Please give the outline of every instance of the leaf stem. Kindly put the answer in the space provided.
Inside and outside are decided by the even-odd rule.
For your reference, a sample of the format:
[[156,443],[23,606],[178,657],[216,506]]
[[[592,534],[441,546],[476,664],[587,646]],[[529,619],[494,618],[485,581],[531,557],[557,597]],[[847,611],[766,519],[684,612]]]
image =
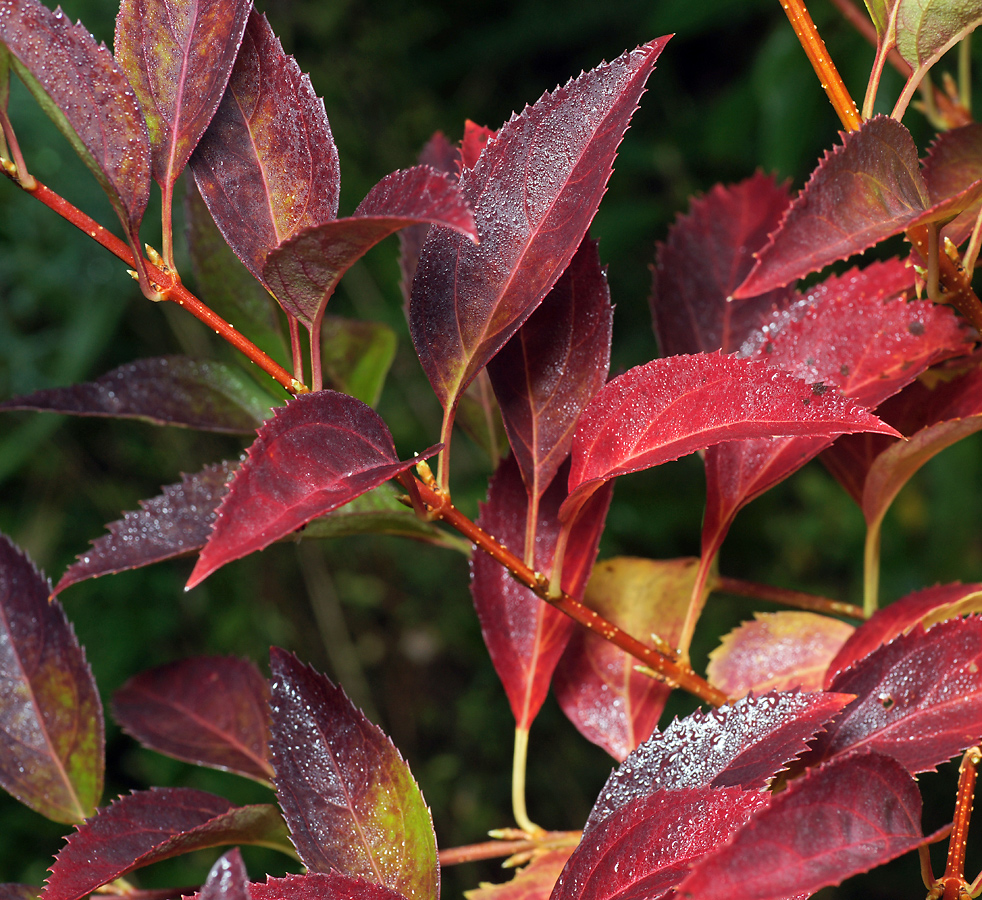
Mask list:
[[172,301],[185,308],[258,366],[292,395],[308,393],[308,388],[283,368],[183,286],[175,273],[165,272],[142,257],[138,262],[131,247],[55,192],[35,180],[35,186],[32,190],[20,185],[23,189],[85,233],[128,265],[135,267],[142,266],[150,280],[150,287],[161,295],[161,299]]
[[579,624],[633,656],[655,671],[674,687],[678,687],[715,706],[719,706],[728,702],[727,696],[700,677],[686,664],[681,664],[639,641],[564,592],[549,594],[549,578],[534,570],[453,506],[447,494],[420,481],[417,485],[421,497],[433,518],[444,521],[506,568],[521,583],[542,599],[572,618]]
[[859,619],[864,619],[864,611],[857,606],[829,598],[774,586],[756,583],[728,577],[718,576],[714,585],[714,590],[724,593],[768,601],[795,608],[829,615]]
[[[982,332],[982,303],[971,287],[970,279],[966,278],[964,270],[950,257],[948,252],[939,252],[937,256],[939,281],[942,289],[939,299],[955,307],[978,331]],[[906,237],[924,260],[930,260],[930,226],[926,224],[909,229],[906,233]]]
[[162,256],[165,264],[176,273],[177,269],[174,257],[173,228],[173,193],[174,183],[172,182],[163,187],[161,191],[162,208],[161,213],[162,235]]
[[950,837],[945,871],[938,886],[943,886],[943,898],[960,898],[974,895],[970,890],[977,885],[968,886],[964,872],[968,831],[974,800],[977,768],[982,758],[982,749],[976,746],[968,749],[965,753],[959,768],[959,779],[953,824]]
[[550,831],[544,833],[537,839],[518,838],[513,840],[495,840],[446,849],[439,851],[439,864],[444,867],[475,861],[516,855],[538,850],[548,850],[577,845],[583,833],[576,831]]
[[872,523],[868,523],[864,551],[864,597],[863,618],[867,619],[875,613],[878,607],[879,570],[880,564],[881,523],[882,518]]
[[526,783],[527,759],[529,728],[516,725],[515,732],[512,775],[512,801],[513,813],[516,823],[521,830],[531,835],[544,834],[544,829],[532,822],[527,813],[525,790]]
[[7,175],[26,191],[33,191],[38,183],[29,172],[6,109],[0,107],[0,129],[6,139],[15,169],[13,173],[5,164],[4,168]]
[[841,78],[811,17],[803,0],[781,0],[781,4],[799,40],[844,128],[849,131],[858,130],[862,121],[857,110],[856,104]]

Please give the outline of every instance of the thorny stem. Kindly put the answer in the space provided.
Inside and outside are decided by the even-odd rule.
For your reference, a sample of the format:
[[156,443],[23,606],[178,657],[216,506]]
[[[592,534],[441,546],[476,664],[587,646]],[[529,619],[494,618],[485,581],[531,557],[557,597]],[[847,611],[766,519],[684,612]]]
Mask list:
[[288,372],[184,287],[174,273],[164,271],[143,258],[138,264],[132,248],[58,194],[39,182],[31,190],[13,179],[19,186],[88,235],[128,265],[136,267],[141,264],[150,279],[151,287],[164,299],[174,302],[186,309],[261,368],[292,395],[307,393],[309,389]]
[[577,831],[549,831],[534,840],[522,837],[511,840],[495,840],[459,847],[449,848],[439,851],[439,864],[444,867],[480,860],[514,856],[531,852],[557,849],[574,846],[581,840],[582,833]]
[[781,4],[832,105],[846,130],[851,131],[859,130],[861,119],[855,103],[830,57],[824,43],[806,8],[804,0],[781,0]]
[[716,707],[728,702],[726,695],[699,676],[687,665],[678,663],[639,641],[564,592],[549,594],[549,578],[534,570],[453,506],[447,493],[419,481],[417,485],[421,497],[432,517],[444,521],[506,568],[521,583],[542,599],[572,618],[579,624],[638,659],[671,685],[683,689]]
[[714,590],[737,596],[750,597],[800,609],[836,616],[858,619],[864,618],[863,610],[857,606],[825,597],[718,575],[714,584]]

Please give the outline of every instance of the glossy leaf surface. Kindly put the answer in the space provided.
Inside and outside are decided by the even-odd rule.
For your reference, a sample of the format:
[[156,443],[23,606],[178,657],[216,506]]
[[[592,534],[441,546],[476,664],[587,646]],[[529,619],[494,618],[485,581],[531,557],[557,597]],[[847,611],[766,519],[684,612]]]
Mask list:
[[530,863],[517,871],[510,881],[493,884],[483,883],[479,888],[465,891],[464,896],[469,900],[549,900],[558,878],[575,847],[568,847],[560,849],[548,850],[534,857]]
[[706,195],[691,202],[689,212],[677,218],[664,244],[659,244],[653,276],[651,307],[654,326],[663,356],[721,350],[728,354],[738,349],[750,331],[758,326],[761,316],[772,308],[784,308],[794,294],[790,287],[738,301],[729,297],[744,280],[754,264],[754,251],[765,245],[769,234],[775,231],[791,199],[786,186],[777,184],[773,178],[759,173],[733,186],[715,185]]
[[69,837],[54,862],[42,897],[46,900],[79,900],[98,888],[135,869],[196,850],[228,844],[256,844],[289,851],[289,838],[279,811],[271,804],[235,807],[222,797],[189,788],[154,788],[121,797],[110,806],[102,809]]
[[867,5],[881,41],[885,38],[894,45],[903,58],[915,71],[925,70],[947,50],[973,30],[982,20],[982,5],[976,0],[957,0],[951,2],[927,2],[923,0],[868,0]]
[[388,175],[370,191],[351,217],[324,222],[304,229],[272,251],[263,266],[263,277],[285,310],[310,329],[316,329],[327,303],[344,273],[373,246],[403,228],[424,223],[441,226],[472,240],[477,240],[473,213],[454,180],[422,165]]
[[581,410],[605,383],[609,368],[613,312],[605,272],[601,265],[596,243],[586,239],[555,286],[515,335],[490,362],[487,369],[515,458],[530,496],[540,498],[568,454],[576,422]]
[[198,900],[250,900],[247,873],[238,848],[234,848],[218,859],[210,870],[204,885],[198,895]]
[[125,513],[123,518],[106,526],[110,533],[92,542],[92,548],[80,556],[66,571],[55,588],[55,594],[82,580],[151,564],[200,549],[208,539],[220,503],[227,490],[226,485],[234,470],[232,463],[224,462],[210,466],[191,476],[184,475],[181,483],[164,487],[162,495],[141,502],[141,510]]
[[267,417],[275,401],[239,369],[213,360],[196,360],[185,357],[171,356],[144,359],[129,363],[107,373],[95,381],[37,391],[31,394],[0,402],[0,410],[34,410],[76,415],[139,419],[160,425],[177,425],[205,431],[236,433],[252,433]]
[[271,649],[272,684],[272,748],[278,798],[299,855],[306,866],[316,872],[336,871],[386,886],[412,900],[432,900],[438,895],[439,883],[435,836],[429,812],[405,762],[387,737],[351,704],[340,688],[283,650]]
[[963,584],[939,585],[914,592],[878,610],[865,622],[860,625],[845,643],[829,665],[823,686],[827,687],[837,675],[885,644],[919,624],[926,628],[941,621],[970,612],[982,612],[982,583],[964,585]]
[[310,872],[303,875],[290,875],[280,878],[268,878],[266,882],[250,884],[250,893],[252,900],[400,900],[401,894],[377,884],[344,875],[336,871],[326,873],[318,873]]
[[753,814],[769,803],[768,794],[733,787],[714,788],[703,785],[675,790],[657,790],[648,796],[639,798],[613,813],[585,836],[564,870],[552,896],[552,900],[659,900],[668,896],[685,877],[694,862],[727,840],[744,826]]
[[734,292],[735,298],[751,297],[777,288],[833,262],[851,256],[904,229],[931,205],[927,188],[920,173],[916,147],[907,129],[893,118],[880,115],[864,123],[860,130],[843,135],[843,144],[826,154],[798,197],[792,202],[778,230],[757,256],[757,262],[747,279]]
[[831,680],[830,690],[857,695],[855,699],[816,741],[815,756],[822,759],[856,749],[888,754],[901,762],[912,773],[927,772],[978,741],[982,724],[982,618],[974,617],[944,621],[925,632],[919,627],[883,646]]
[[596,395],[580,417],[573,441],[569,497],[561,513],[565,520],[575,514],[580,503],[604,481],[670,461],[720,442],[773,435],[831,435],[855,431],[894,432],[870,413],[821,386],[808,383],[760,362],[718,355],[700,354],[659,359],[635,368],[612,380]]
[[35,0],[1,0],[0,5],[0,41],[10,50],[12,67],[75,150],[96,177],[130,236],[135,236],[149,199],[151,167],[149,137],[140,106],[127,78],[106,47],[95,40],[79,22],[73,25],[60,8],[54,13]]
[[658,39],[578,77],[511,119],[487,145],[473,169],[465,169],[460,182],[465,198],[472,204],[480,243],[474,245],[461,235],[434,229],[426,240],[415,274],[409,320],[413,341],[428,378],[445,410],[452,410],[464,388],[510,338],[553,286],[578,248],[595,213],[611,173],[614,156],[650,74],[667,38]]
[[114,43],[115,57],[127,75],[144,113],[150,139],[153,177],[168,192],[185,166],[192,151],[211,120],[226,88],[251,9],[251,0],[193,0],[189,3],[172,0],[123,0],[117,17]]
[[235,476],[217,514],[213,531],[188,581],[190,589],[222,565],[265,547],[315,518],[329,512],[414,465],[415,461],[399,462],[388,428],[373,410],[356,399],[330,390],[299,396],[264,425]]
[[7,537],[0,535],[0,785],[23,803],[56,822],[76,823],[93,813],[102,795],[104,772],[104,730],[102,706],[93,675],[60,603],[49,600],[50,584]]
[[[665,684],[637,670],[637,660],[595,634],[577,628],[558,664],[552,686],[563,711],[583,735],[621,761],[654,731],[671,689]],[[630,634],[646,642],[652,634],[659,636],[669,647],[677,646],[693,586],[698,560],[684,559],[661,561],[627,557],[603,560],[595,566],[582,602]]]
[[587,821],[585,835],[614,812],[658,789],[676,790],[702,786],[760,789],[766,786],[774,774],[803,751],[810,740],[852,698],[832,693],[810,693],[791,692],[746,698],[707,713],[698,711],[682,720],[676,720],[639,746],[608,779]]
[[707,676],[711,683],[730,697],[741,697],[752,691],[757,695],[771,690],[786,691],[797,688],[807,691],[821,691],[825,673],[831,661],[855,630],[852,625],[830,617],[802,611],[782,611],[771,613],[755,613],[753,621],[745,622],[723,637],[720,644],[710,654]]
[[262,267],[269,252],[302,229],[336,218],[339,193],[339,168],[337,152],[322,101],[314,93],[308,77],[302,74],[293,58],[285,54],[264,16],[252,11],[238,56],[222,101],[189,162],[199,190],[223,236],[252,274],[262,282]]
[[150,749],[195,764],[231,771],[259,781],[271,782],[273,773],[268,757],[269,728],[268,715],[269,690],[266,681],[253,663],[233,657],[196,657],[167,664],[135,675],[114,693],[112,704],[113,717],[126,732]]
[[[471,562],[471,590],[485,642],[506,693],[518,728],[528,729],[545,699],[553,671],[574,627],[573,620],[536,596],[532,591],[517,582],[504,567],[483,552],[475,552]],[[491,481],[487,503],[483,507],[477,523],[500,542],[517,553],[525,547],[528,497],[514,457],[504,459]],[[562,570],[562,588],[573,597],[580,598],[595,559],[610,499],[609,490],[597,494],[589,515],[585,515],[570,537]],[[557,512],[565,496],[564,469],[544,495],[539,506],[533,564],[537,571],[551,572],[560,526]]]
[[914,849],[924,839],[921,830],[921,797],[915,782],[897,761],[880,754],[864,753],[837,760],[788,784],[732,841],[714,854],[704,857],[679,887],[679,895],[699,900],[727,895],[757,900],[785,900],[789,895],[808,896],[823,886],[838,884],[851,875],[864,872]]

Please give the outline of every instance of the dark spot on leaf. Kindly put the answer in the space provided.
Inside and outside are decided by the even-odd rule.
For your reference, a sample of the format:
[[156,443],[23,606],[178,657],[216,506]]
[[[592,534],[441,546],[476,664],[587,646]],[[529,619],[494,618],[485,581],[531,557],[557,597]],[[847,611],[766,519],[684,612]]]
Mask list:
[[809,366],[813,366],[816,364],[816,360],[812,357],[808,357],[806,360],[806,364]]
[[812,392],[816,395],[820,395],[824,394],[828,387],[822,382],[816,382],[811,385]]
[[850,371],[849,366],[844,363],[840,368],[840,375],[844,377],[848,376]]
[[773,352],[774,346],[772,342],[768,341],[764,347],[764,352],[769,353]]
[[925,325],[920,321],[916,320],[908,323],[908,330],[912,335],[919,336],[923,335],[925,331]]
[[888,710],[892,708],[895,702],[893,698],[890,694],[881,694],[878,699],[885,710]]

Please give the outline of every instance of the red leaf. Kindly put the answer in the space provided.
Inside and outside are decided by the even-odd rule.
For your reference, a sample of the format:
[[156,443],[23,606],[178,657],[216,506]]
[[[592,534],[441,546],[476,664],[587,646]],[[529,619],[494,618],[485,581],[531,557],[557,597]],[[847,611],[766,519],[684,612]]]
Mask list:
[[0,534],[0,732],[0,785],[23,803],[55,822],[75,823],[92,814],[102,795],[104,772],[104,731],[103,712],[96,684],[83,652],[59,602],[49,600],[50,584],[8,538]]
[[270,782],[274,773],[268,758],[269,727],[268,716],[269,689],[265,680],[252,662],[231,657],[198,657],[172,663],[137,674],[114,693],[112,704],[113,716],[122,729],[152,750],[196,764],[231,771],[262,782]]
[[223,236],[252,274],[262,282],[262,267],[268,253],[300,230],[336,218],[339,192],[339,168],[337,152],[322,101],[315,94],[307,76],[302,74],[293,58],[285,54],[264,16],[252,11],[227,89],[215,115],[189,161],[198,187]]
[[608,779],[586,823],[585,835],[610,815],[638,798],[660,789],[675,790],[702,786],[762,789],[787,762],[796,758],[806,747],[809,740],[852,699],[838,694],[792,692],[744,698],[731,705],[706,713],[699,711],[682,720],[675,720],[662,732],[656,731],[649,740],[640,745]]
[[126,512],[123,518],[106,526],[110,533],[93,541],[91,550],[79,556],[76,563],[69,567],[57,584],[54,593],[59,593],[68,587],[83,580],[151,564],[200,549],[208,539],[220,503],[227,490],[227,482],[233,471],[232,463],[222,462],[208,467],[193,476],[183,476],[181,483],[164,487],[161,495],[141,503],[141,511]]
[[238,848],[233,848],[217,860],[211,869],[205,883],[197,896],[199,900],[250,900],[248,876]]
[[[580,629],[575,631],[557,667],[553,682],[554,693],[564,712],[582,734],[620,761],[652,734],[672,688],[637,670],[637,660],[599,636]],[[605,560],[595,566],[582,602],[629,634],[641,636],[655,634],[671,647],[676,647],[691,596],[698,559],[682,559],[663,561],[623,557]]]
[[772,613],[755,613],[753,621],[745,622],[723,637],[720,644],[710,654],[707,676],[711,683],[730,697],[741,697],[752,691],[758,694],[773,690],[785,691],[797,688],[806,691],[822,690],[824,676],[830,661],[855,630],[853,626],[833,618],[802,611],[781,611]]
[[403,228],[423,223],[440,225],[476,241],[477,236],[472,212],[454,180],[423,165],[390,174],[372,189],[350,218],[328,221],[303,230],[270,252],[263,267],[263,277],[286,312],[294,316],[310,330],[316,332],[328,302],[343,274],[374,245]]
[[117,17],[114,45],[116,59],[128,76],[146,117],[150,137],[153,175],[168,194],[214,114],[227,85],[243,36],[251,7],[251,0],[195,0],[189,3],[170,0],[123,0]]
[[473,169],[489,141],[497,136],[497,132],[485,126],[481,126],[470,120],[466,120],[459,156],[460,166],[464,169]]
[[826,154],[804,188],[790,206],[780,226],[757,256],[757,263],[745,281],[732,293],[735,298],[751,297],[773,290],[835,261],[849,257],[908,227],[930,204],[927,189],[919,170],[916,146],[906,128],[893,118],[881,115],[864,122],[859,130],[842,134],[843,144]]
[[[485,643],[507,694],[517,727],[527,731],[546,697],[551,676],[573,628],[573,621],[512,578],[505,568],[482,552],[473,554],[471,564],[471,590]],[[513,456],[504,459],[490,482],[488,501],[482,508],[477,524],[521,556],[525,547],[529,499]],[[562,572],[562,588],[573,597],[581,596],[596,555],[610,499],[609,490],[598,494],[590,512],[578,522],[568,542]],[[560,529],[558,509],[566,494],[563,469],[543,496],[538,509],[533,565],[540,571],[550,573]]]
[[98,44],[80,23],[73,25],[60,9],[52,12],[36,0],[0,0],[0,41],[11,52],[13,68],[100,182],[129,236],[134,239],[149,199],[151,166],[149,139],[143,114],[125,74],[104,45]]
[[596,242],[585,240],[554,288],[514,336],[489,363],[488,370],[512,449],[530,497],[540,498],[569,452],[576,422],[582,409],[605,383],[609,368],[613,311],[604,270],[600,263]]
[[773,307],[784,308],[793,297],[793,289],[783,289],[740,301],[729,296],[746,277],[754,263],[753,252],[763,246],[769,233],[775,230],[790,200],[786,185],[778,185],[773,177],[759,173],[731,187],[716,185],[703,197],[692,201],[688,215],[678,217],[665,243],[658,246],[651,302],[653,322],[663,356],[721,350],[726,354],[737,350],[750,331],[758,326],[761,316]]
[[403,895],[379,885],[356,878],[349,877],[336,871],[326,873],[307,873],[303,875],[290,875],[280,878],[268,878],[265,883],[253,883],[249,885],[252,900],[400,900]]
[[768,794],[731,787],[715,788],[702,785],[676,790],[658,790],[647,796],[637,798],[611,815],[586,834],[561,875],[550,900],[658,900],[674,893],[673,889],[683,880],[693,864],[745,825],[753,814],[769,803]]
[[68,838],[53,864],[42,896],[43,900],[79,900],[98,888],[135,869],[196,850],[228,844],[261,844],[289,851],[288,836],[278,810],[271,804],[234,807],[225,799],[205,792],[187,788],[154,788],[121,797],[108,807],[101,809]]
[[240,466],[219,509],[214,528],[186,585],[189,589],[228,562],[264,548],[308,522],[340,506],[413,466],[416,460],[399,462],[386,424],[366,404],[346,395],[326,390],[297,397],[264,424],[244,463]]
[[709,354],[661,358],[635,368],[612,380],[596,395],[580,417],[573,441],[569,496],[560,512],[564,521],[574,517],[583,501],[604,482],[618,476],[659,465],[720,442],[773,435],[830,435],[855,431],[895,432],[862,408],[819,385],[811,385],[761,362]]
[[885,753],[899,760],[912,773],[929,771],[980,740],[982,727],[982,619],[976,616],[965,619],[951,619],[924,631],[920,626],[883,646],[832,679],[829,690],[853,694],[857,697],[818,739],[813,757],[821,759],[857,749]]
[[[982,125],[974,123],[962,127],[941,132],[931,146],[924,163],[923,174],[932,202],[936,203],[945,198],[958,194],[977,182],[982,176]],[[970,236],[982,202],[977,200],[943,228],[942,234],[959,246]]]
[[[966,335],[952,309],[922,301],[908,301],[900,294],[910,286],[913,273],[899,261],[892,260],[828,279],[808,293],[796,307],[774,315],[744,345],[745,352],[833,394],[841,394],[868,408],[874,408],[933,363],[966,350]],[[808,438],[757,439],[710,448],[706,453],[707,503],[702,539],[704,559],[713,558],[740,508],[784,479],[833,442],[830,434]]]
[[595,213],[612,170],[613,158],[656,60],[668,38],[658,39],[576,78],[510,120],[487,145],[474,168],[463,171],[460,188],[473,207],[481,244],[474,246],[461,235],[433,229],[423,248],[415,276],[409,322],[416,350],[433,387],[445,410],[452,411],[465,387],[511,337],[557,281],[577,249]]
[[342,690],[291,655],[275,647],[271,650],[272,682],[272,748],[278,798],[300,858],[312,871],[327,872],[334,869],[346,875],[360,877],[401,893],[410,900],[431,900],[439,894],[439,877],[435,836],[429,812],[406,764],[389,739],[348,701]]
[[836,676],[883,645],[919,624],[926,627],[975,609],[964,610],[964,602],[978,601],[982,584],[956,584],[936,586],[911,593],[874,613],[872,617],[858,627],[844,644],[829,665],[822,685],[827,688]]
[[528,865],[518,870],[510,881],[496,884],[482,883],[479,888],[465,891],[466,900],[549,900],[558,878],[575,847],[570,846],[557,849],[545,850],[534,856]]
[[808,896],[823,886],[840,884],[847,877],[873,868],[916,848],[923,840],[920,824],[921,798],[914,780],[891,757],[867,752],[836,760],[791,782],[787,789],[774,795],[769,806],[760,812],[719,851],[703,858],[679,887],[679,896],[695,899],[736,895],[747,900],[785,900],[790,894]]
[[94,381],[61,388],[48,389],[0,402],[0,410],[33,410],[75,415],[141,419],[159,425],[176,425],[207,431],[233,433],[250,433],[261,425],[275,401],[237,368],[213,360],[198,360],[177,356],[139,359],[111,371]]

